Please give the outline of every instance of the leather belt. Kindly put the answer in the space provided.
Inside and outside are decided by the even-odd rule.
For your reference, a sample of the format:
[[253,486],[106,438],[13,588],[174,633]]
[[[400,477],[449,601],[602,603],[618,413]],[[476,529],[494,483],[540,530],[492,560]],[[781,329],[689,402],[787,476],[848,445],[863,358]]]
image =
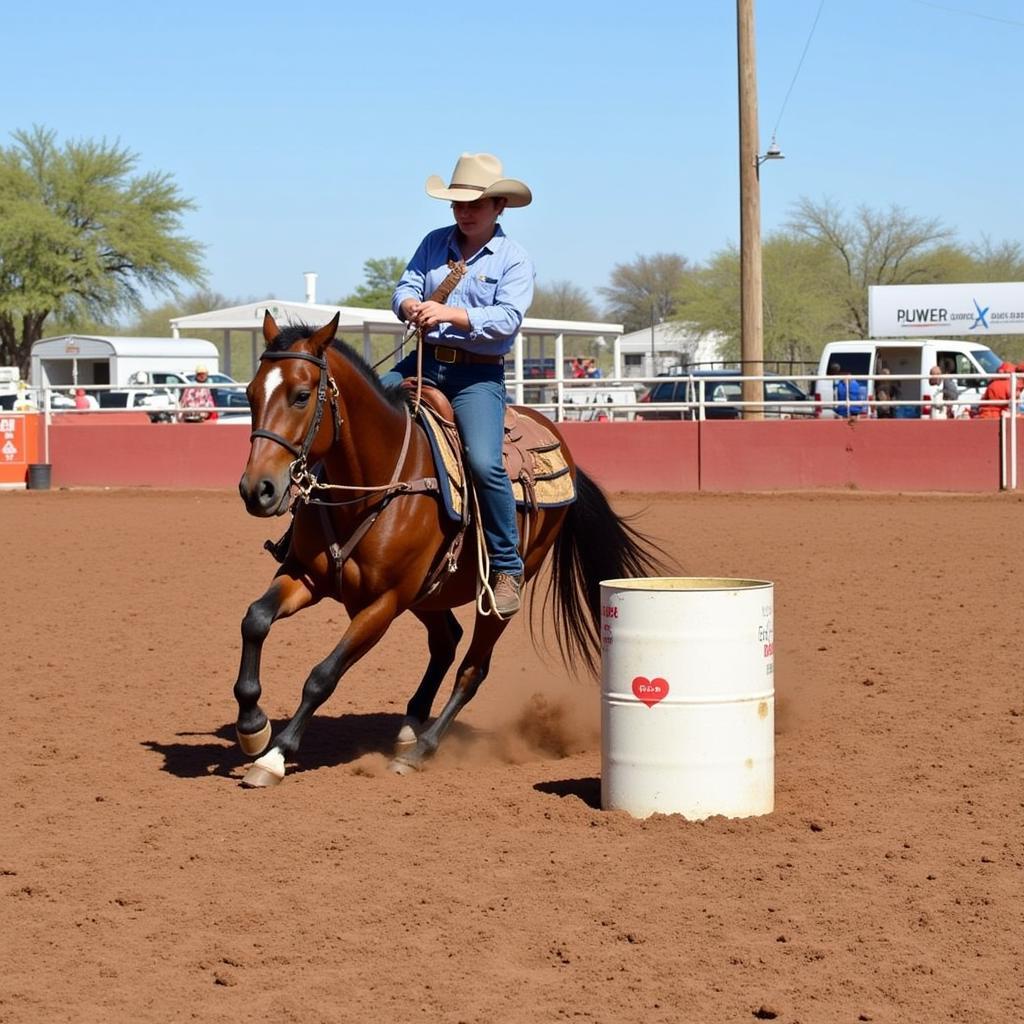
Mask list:
[[504,363],[504,355],[487,355],[474,353],[466,350],[450,346],[426,344],[425,349],[426,353],[434,358],[437,362],[445,364],[476,364],[499,365]]

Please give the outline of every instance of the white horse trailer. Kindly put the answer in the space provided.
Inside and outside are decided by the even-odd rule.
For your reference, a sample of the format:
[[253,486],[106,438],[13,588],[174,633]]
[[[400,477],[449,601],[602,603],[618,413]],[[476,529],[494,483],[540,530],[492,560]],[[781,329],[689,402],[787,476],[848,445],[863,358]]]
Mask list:
[[213,343],[202,339],[64,335],[37,341],[31,349],[31,381],[35,388],[59,388],[107,385],[125,387],[139,379],[137,374],[154,370],[175,370],[192,374],[200,363],[211,373],[219,371],[219,351]]

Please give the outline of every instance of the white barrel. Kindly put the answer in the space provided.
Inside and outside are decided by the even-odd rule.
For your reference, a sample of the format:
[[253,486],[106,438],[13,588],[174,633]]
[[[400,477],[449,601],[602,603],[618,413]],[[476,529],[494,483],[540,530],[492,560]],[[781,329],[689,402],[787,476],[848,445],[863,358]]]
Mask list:
[[773,584],[767,581],[705,578],[640,578],[602,581],[602,808],[624,810],[639,818],[655,813],[678,813],[694,821],[714,815],[745,817],[770,813],[774,806],[774,665]]

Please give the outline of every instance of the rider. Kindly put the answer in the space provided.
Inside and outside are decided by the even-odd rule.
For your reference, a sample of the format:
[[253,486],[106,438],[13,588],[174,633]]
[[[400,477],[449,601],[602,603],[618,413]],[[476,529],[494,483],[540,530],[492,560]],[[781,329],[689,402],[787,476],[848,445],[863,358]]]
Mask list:
[[[502,164],[494,155],[463,153],[457,162],[448,186],[435,174],[426,181],[426,193],[433,198],[451,203],[455,224],[432,231],[423,239],[408,265],[394,293],[391,305],[398,318],[422,330],[424,339],[423,372],[451,401],[479,501],[491,570],[490,581],[498,614],[506,618],[520,609],[524,565],[519,552],[514,496],[502,460],[505,401],[504,356],[510,350],[533,296],[535,271],[528,253],[506,236],[497,220],[506,207],[525,207],[533,198],[525,183],[503,176]],[[428,298],[449,274],[449,260],[466,262],[467,270],[444,306]],[[415,351],[382,378],[386,385],[417,373]]]

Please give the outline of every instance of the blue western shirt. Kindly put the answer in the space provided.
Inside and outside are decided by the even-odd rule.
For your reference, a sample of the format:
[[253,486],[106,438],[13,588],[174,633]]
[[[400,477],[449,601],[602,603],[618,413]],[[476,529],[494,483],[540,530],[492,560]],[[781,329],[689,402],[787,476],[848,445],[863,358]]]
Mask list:
[[[471,327],[468,332],[443,322],[428,331],[426,337],[431,343],[449,345],[480,354],[495,355],[509,352],[533,297],[535,272],[531,259],[522,247],[506,237],[500,225],[496,225],[495,234],[479,251],[466,260],[468,270],[444,304],[466,309]],[[455,224],[431,232],[424,238],[408,265],[393,295],[392,309],[400,317],[401,302],[411,297],[419,301],[427,299],[449,274],[448,260],[463,260],[456,236],[457,228]]]

